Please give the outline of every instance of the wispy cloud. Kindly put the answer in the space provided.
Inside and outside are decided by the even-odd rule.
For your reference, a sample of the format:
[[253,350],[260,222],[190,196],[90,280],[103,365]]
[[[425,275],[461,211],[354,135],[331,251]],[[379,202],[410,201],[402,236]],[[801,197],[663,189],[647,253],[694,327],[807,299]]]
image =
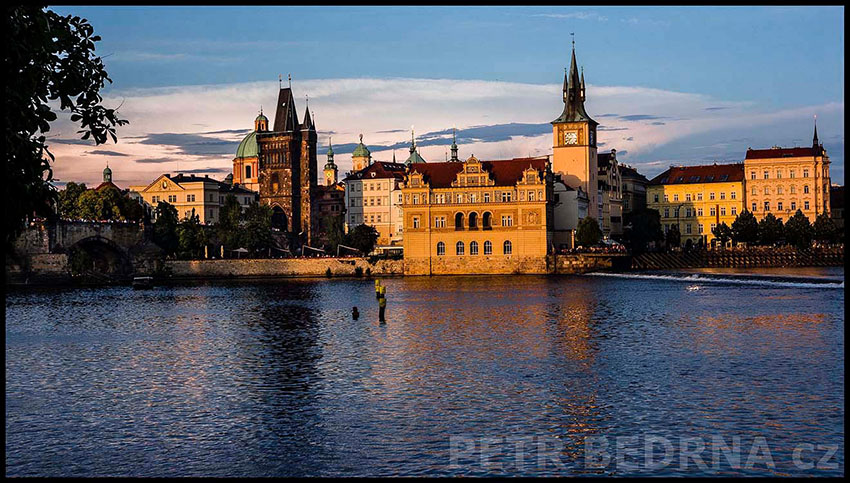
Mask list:
[[[304,95],[309,94],[311,110],[317,114],[320,154],[326,149],[329,133],[333,133],[336,160],[343,172],[350,167],[350,153],[362,133],[376,160],[390,160],[394,149],[398,160],[407,159],[411,125],[415,125],[416,141],[425,160],[442,160],[451,141],[452,126],[457,126],[460,155],[493,159],[552,153],[551,121],[563,110],[559,83],[543,85],[473,80],[383,78],[305,80],[293,84],[299,118],[303,117]],[[208,169],[211,174],[227,172],[239,142],[250,130],[261,105],[272,119],[278,88],[278,81],[266,82],[112,91],[104,102],[111,107],[123,103],[120,114],[132,122],[118,130],[121,157],[93,156],[90,143],[73,139],[77,129],[63,113],[51,131],[59,137],[50,141],[57,156],[55,167],[58,178],[96,182],[107,159],[117,178],[131,180],[133,184],[147,183],[163,172],[175,172],[181,168]],[[587,111],[604,123],[597,140],[607,149],[616,148],[627,163],[643,163],[662,160],[686,164],[715,153],[707,150],[696,152],[686,148],[746,137],[752,140],[734,143],[722,153],[739,148],[741,158],[748,146],[786,145],[810,131],[811,115],[817,112],[822,140],[843,132],[843,102],[770,111],[748,102],[726,101],[697,94],[627,86],[590,85],[587,89]],[[832,156],[833,167],[843,166],[843,149]]]
[[106,150],[92,150],[94,151],[90,151],[86,154],[96,155],[107,156],[112,156],[123,157],[130,156],[127,154],[123,153],[114,151]]
[[555,13],[533,14],[532,17],[540,17],[560,19],[594,20],[599,21],[607,21],[609,18],[594,12],[575,12],[573,13]]

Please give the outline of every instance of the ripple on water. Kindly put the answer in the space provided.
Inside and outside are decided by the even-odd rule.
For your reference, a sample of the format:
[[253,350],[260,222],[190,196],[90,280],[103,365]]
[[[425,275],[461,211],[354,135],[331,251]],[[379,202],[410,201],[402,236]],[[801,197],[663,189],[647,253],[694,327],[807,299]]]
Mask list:
[[[476,475],[501,474],[476,460],[456,468],[449,465],[451,437],[491,438],[492,462],[503,464],[506,474],[638,474],[640,470],[585,468],[583,462],[586,436],[657,435],[677,440],[688,436],[766,438],[778,467],[729,474],[799,474],[790,457],[795,444],[840,442],[840,470],[823,470],[816,474],[843,474],[843,291],[710,283],[691,291],[687,282],[594,277],[440,277],[388,279],[388,323],[378,325],[372,280],[293,281],[236,285],[214,284],[160,287],[147,291],[113,288],[11,292],[6,299],[6,475],[104,476],[108,475],[317,476],[348,475]],[[516,441],[557,441],[564,469],[531,464],[514,468]],[[360,308],[360,320],[349,318],[352,305]],[[714,474],[691,467],[687,474]],[[672,465],[660,474],[680,474]]]

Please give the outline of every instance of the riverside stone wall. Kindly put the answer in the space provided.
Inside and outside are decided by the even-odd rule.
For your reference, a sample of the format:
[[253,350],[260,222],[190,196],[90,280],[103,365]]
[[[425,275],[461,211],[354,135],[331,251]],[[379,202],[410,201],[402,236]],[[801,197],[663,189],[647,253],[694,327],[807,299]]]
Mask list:
[[332,276],[356,276],[356,270],[359,266],[364,276],[368,273],[381,276],[402,275],[404,262],[400,260],[379,260],[372,264],[365,258],[307,258],[303,259],[242,259],[206,260],[169,260],[164,263],[165,272],[175,279],[267,278],[280,277],[325,277],[329,268]]

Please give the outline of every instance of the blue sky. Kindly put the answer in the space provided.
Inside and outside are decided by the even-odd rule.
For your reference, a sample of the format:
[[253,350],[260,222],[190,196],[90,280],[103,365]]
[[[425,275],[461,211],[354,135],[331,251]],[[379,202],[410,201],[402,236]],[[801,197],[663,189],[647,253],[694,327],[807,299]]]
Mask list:
[[[409,139],[411,124],[422,134],[478,127],[467,146],[483,155],[521,155],[546,149],[545,124],[560,113],[558,86],[569,58],[570,32],[574,32],[579,63],[585,67],[591,114],[610,129],[607,144],[650,177],[668,164],[697,164],[711,158],[741,161],[747,146],[762,147],[810,143],[812,115],[819,114],[819,131],[833,161],[833,181],[843,184],[844,9],[840,7],[657,7],[64,7],[55,11],[87,17],[103,40],[97,46],[115,83],[106,90],[107,98],[123,101],[131,124],[122,131],[127,139],[100,149],[58,142],[56,148],[69,158],[87,157],[87,162],[56,164],[68,179],[98,176],[86,170],[107,158],[124,169],[127,182],[139,182],[157,170],[192,169],[224,173],[229,153],[195,153],[193,159],[177,144],[155,144],[165,134],[204,136],[226,143],[237,143],[260,106],[274,104],[278,74],[291,75],[301,111],[307,93],[320,129],[341,145],[355,144],[358,132],[375,142],[377,158],[390,159],[391,148]],[[164,102],[191,110],[186,118],[166,113],[159,110]],[[521,127],[507,145],[504,137],[505,125],[538,124],[540,128]],[[444,146],[422,147],[426,158],[441,158]],[[500,134],[490,139],[479,127],[492,126]],[[629,116],[643,116],[641,124],[630,124]],[[137,159],[162,159],[162,163],[138,163]],[[69,138],[70,129],[62,129],[59,138]],[[367,79],[372,85],[347,82]],[[493,103],[504,105],[502,111],[493,110]]]

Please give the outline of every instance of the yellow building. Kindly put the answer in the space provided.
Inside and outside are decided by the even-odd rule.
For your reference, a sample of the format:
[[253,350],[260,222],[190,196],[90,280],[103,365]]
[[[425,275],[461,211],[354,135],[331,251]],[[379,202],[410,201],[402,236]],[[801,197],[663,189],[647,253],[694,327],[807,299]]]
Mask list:
[[822,145],[818,143],[816,127],[812,147],[756,149],[748,149],[744,163],[746,182],[748,209],[760,220],[769,213],[786,222],[799,209],[813,223],[819,213],[830,213],[830,186],[829,159]]
[[482,161],[471,157],[464,162],[410,163],[402,189],[403,196],[405,273],[413,275],[493,273],[547,273],[546,258],[552,242],[552,192],[551,171],[545,157],[490,161]]
[[197,215],[201,224],[212,224],[218,221],[221,209],[228,194],[233,194],[244,210],[252,203],[258,201],[258,193],[242,187],[221,182],[209,177],[188,176],[181,173],[176,175],[164,174],[148,185],[130,186],[130,190],[137,193],[148,204],[155,210],[157,205],[161,201],[169,203],[177,209],[178,217],[182,219]]
[[662,226],[665,234],[675,225],[680,230],[682,246],[689,240],[696,244],[702,239],[704,243],[709,244],[715,239],[711,229],[724,222],[730,227],[744,207],[744,164],[721,164],[671,167],[650,181],[647,187],[647,208],[659,210]]

